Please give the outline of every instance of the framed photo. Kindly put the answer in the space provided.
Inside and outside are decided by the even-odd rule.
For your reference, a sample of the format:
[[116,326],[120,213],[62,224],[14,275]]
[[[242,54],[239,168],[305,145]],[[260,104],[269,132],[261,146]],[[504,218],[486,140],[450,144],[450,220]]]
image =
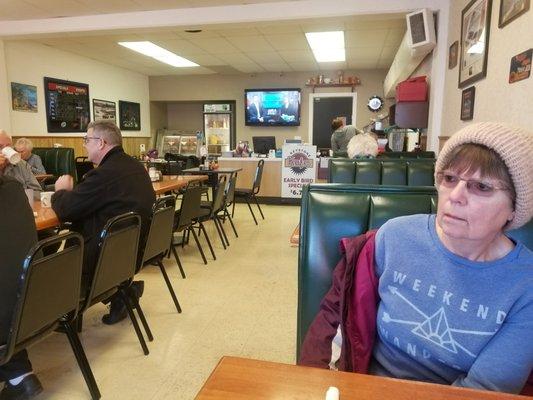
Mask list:
[[128,130],[137,131],[141,129],[140,108],[140,103],[131,102],[123,101],[119,100],[119,107],[120,129],[123,130]]
[[460,119],[464,121],[473,119],[474,110],[475,96],[475,87],[473,86],[462,91],[461,110],[461,115]]
[[110,121],[116,124],[116,103],[110,101],[97,99],[93,99],[93,121],[99,120],[103,120]]
[[530,4],[530,0],[501,0],[500,6],[499,17],[499,21],[498,25],[500,29],[501,28],[508,24],[529,10]]
[[28,85],[19,83],[11,82],[12,105],[12,109],[16,111],[38,112],[36,86]]
[[473,0],[462,10],[460,49],[460,59],[458,87],[463,88],[480,79],[486,76],[489,42],[490,21],[492,4],[492,0]]
[[45,77],[44,79],[46,115],[48,132],[52,133],[71,132],[85,132],[90,119],[89,86],[83,83],[74,82]]
[[458,59],[458,41],[456,41],[449,47],[449,51],[448,68],[452,69],[456,67]]
[[513,83],[529,78],[531,71],[533,49],[529,49],[511,58],[509,78],[509,83]]

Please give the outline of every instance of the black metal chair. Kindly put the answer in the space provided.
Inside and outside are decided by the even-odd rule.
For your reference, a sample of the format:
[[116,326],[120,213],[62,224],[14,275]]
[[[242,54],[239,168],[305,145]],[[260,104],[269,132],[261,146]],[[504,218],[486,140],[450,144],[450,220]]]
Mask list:
[[[83,239],[78,233],[68,233],[45,239],[37,243],[30,251],[24,262],[23,271],[20,277],[17,301],[13,314],[11,325],[6,344],[0,344],[0,365],[6,364],[14,354],[47,337],[60,326],[66,334],[90,392],[93,400],[99,399],[101,395],[73,323],[78,311],[82,271]],[[43,251],[47,248],[57,248],[64,240],[65,244],[64,249],[42,257]]]
[[217,214],[223,212],[225,204],[224,200],[226,191],[226,183],[227,179],[225,175],[219,176],[218,184],[213,197],[213,202],[203,202],[201,206],[200,214],[195,221],[202,226],[204,221],[213,220],[218,234],[225,250],[228,245],[229,247],[229,242],[221,221],[221,217]]
[[[235,188],[235,197],[239,198],[243,198],[246,202],[254,220],[255,224],[258,225],[257,220],[253,211],[250,203],[253,199],[258,208],[263,220],[264,218],[261,208],[257,200],[256,196],[260,189],[261,182],[264,164],[264,160],[262,159],[258,162],[252,188]],[[234,215],[235,201],[232,208],[232,216]]]
[[[191,232],[199,250],[204,263],[204,265],[208,263],[197,235],[193,228],[194,223],[201,213],[201,198],[204,188],[200,186],[195,186],[189,185],[183,195],[180,210],[176,211],[174,221],[173,232],[184,232],[183,239],[181,243],[182,247],[186,240],[185,234]],[[201,223],[199,226],[204,234],[214,260],[217,260],[210,241],[204,226]],[[176,249],[179,244],[172,241],[171,248],[174,255],[179,266],[181,265]]]
[[[171,246],[173,231],[175,208],[175,197],[171,195],[159,198],[154,205],[147,239],[143,254],[142,261],[137,272],[146,265],[158,264],[178,313],[182,312],[179,302],[169,279],[163,263],[164,256],[168,253]],[[186,277],[179,259],[176,257],[182,277]],[[145,324],[145,329],[150,338],[151,334]]]
[[[149,352],[133,310],[131,295],[129,287],[136,271],[138,246],[141,224],[140,216],[136,213],[129,212],[113,218],[109,220],[100,235],[99,254],[91,284],[82,300],[82,306],[80,310],[80,321],[84,312],[93,305],[107,299],[111,296],[117,294],[124,303],[144,353],[148,356]],[[141,319],[145,319],[140,308],[137,302],[136,307]]]
[[224,200],[224,206],[222,212],[223,212],[222,221],[225,222],[226,218],[228,219],[236,237],[239,237],[237,232],[232,218],[229,212],[229,208],[233,206],[235,199],[235,193],[237,177],[236,175],[232,175],[229,180],[226,190]]

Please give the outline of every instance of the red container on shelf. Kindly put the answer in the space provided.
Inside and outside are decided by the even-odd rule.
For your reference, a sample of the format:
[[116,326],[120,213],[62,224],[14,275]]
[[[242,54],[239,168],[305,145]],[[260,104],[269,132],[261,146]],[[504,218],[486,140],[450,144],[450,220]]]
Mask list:
[[396,88],[396,102],[404,102],[423,101],[427,100],[428,87],[426,79],[426,76],[420,76],[418,77],[414,77],[399,83]]

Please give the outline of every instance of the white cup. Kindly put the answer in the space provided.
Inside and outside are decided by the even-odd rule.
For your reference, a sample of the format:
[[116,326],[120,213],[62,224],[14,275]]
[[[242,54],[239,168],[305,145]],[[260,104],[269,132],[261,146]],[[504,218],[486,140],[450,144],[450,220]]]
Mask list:
[[15,165],[21,160],[21,158],[20,153],[19,153],[11,147],[7,146],[1,150],[2,154],[6,157],[10,164]]
[[50,208],[51,206],[51,199],[54,192],[50,191],[46,191],[48,192],[42,192],[40,193],[41,205],[44,208]]

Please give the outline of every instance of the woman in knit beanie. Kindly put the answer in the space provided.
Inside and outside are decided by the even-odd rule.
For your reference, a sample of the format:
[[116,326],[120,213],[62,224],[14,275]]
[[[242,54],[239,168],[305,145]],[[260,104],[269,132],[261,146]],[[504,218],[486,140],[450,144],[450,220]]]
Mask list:
[[495,123],[471,124],[452,136],[441,151],[436,164],[436,183],[439,198],[437,215],[412,215],[389,220],[378,230],[375,240],[375,268],[379,281],[379,302],[377,318],[377,335],[369,371],[374,374],[504,392],[519,393],[525,385],[533,366],[533,253],[521,243],[508,238],[505,231],[521,227],[531,219],[533,211],[533,136],[526,131]]

